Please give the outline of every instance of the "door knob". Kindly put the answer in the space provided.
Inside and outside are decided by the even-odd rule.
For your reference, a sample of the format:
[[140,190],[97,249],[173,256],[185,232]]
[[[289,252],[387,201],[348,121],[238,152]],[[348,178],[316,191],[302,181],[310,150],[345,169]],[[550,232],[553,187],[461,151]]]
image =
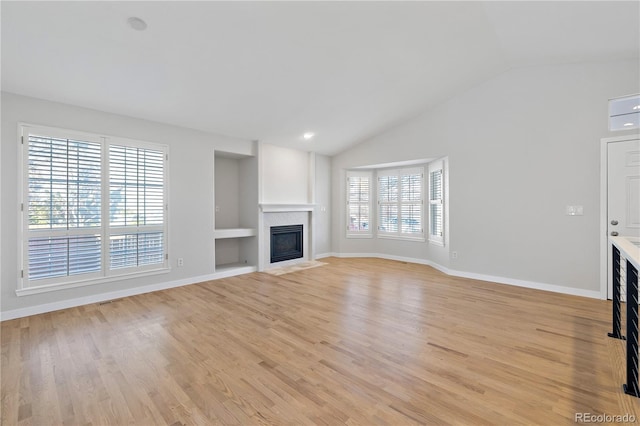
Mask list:
[[611,220],[611,225],[616,226],[614,225],[618,225],[618,221],[616,220]]
[[617,231],[613,231],[609,234],[612,236],[618,236],[618,232]]

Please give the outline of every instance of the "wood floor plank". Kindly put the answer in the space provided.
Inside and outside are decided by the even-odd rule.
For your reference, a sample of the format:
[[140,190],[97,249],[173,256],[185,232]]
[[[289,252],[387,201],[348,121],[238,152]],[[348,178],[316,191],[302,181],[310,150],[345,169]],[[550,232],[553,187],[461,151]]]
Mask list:
[[255,273],[59,311],[1,323],[1,425],[85,424],[96,425],[150,424],[306,425],[517,424],[574,424],[575,412],[640,415],[639,400],[621,392],[624,352],[620,343],[607,338],[611,306],[609,302],[447,276],[427,266],[377,259],[325,259],[328,265],[279,276]]

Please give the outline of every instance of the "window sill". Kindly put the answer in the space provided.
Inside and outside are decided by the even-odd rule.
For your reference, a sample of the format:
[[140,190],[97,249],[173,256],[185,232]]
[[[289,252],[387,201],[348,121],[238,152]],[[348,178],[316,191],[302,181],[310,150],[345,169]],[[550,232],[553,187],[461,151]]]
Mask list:
[[80,287],[101,284],[111,282],[120,281],[142,277],[170,273],[171,268],[161,268],[135,273],[125,274],[96,279],[80,280],[67,283],[60,283],[16,289],[16,296],[25,296]]
[[445,246],[444,242],[443,241],[435,240],[429,240],[429,243],[432,245],[443,247]]
[[377,238],[384,239],[400,240],[405,241],[420,242],[424,242],[426,241],[424,237],[411,237],[395,235],[379,234],[378,234]]
[[351,239],[369,239],[373,238],[373,235],[371,234],[348,234],[347,233],[346,238]]

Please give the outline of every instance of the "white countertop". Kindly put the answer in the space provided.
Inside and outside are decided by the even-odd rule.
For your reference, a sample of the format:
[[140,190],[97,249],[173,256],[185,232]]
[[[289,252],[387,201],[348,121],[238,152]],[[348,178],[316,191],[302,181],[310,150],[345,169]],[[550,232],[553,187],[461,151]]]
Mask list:
[[610,237],[609,239],[613,245],[617,247],[626,259],[630,261],[639,271],[640,269],[640,238],[632,237],[619,236],[617,237]]

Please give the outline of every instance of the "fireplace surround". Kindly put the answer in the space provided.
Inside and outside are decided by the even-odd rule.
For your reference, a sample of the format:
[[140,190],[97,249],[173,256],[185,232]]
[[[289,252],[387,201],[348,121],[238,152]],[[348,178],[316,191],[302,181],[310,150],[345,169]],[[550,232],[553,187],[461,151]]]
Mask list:
[[[309,260],[314,260],[313,236],[314,222],[314,206],[311,204],[271,204],[261,203],[260,206],[261,213],[259,219],[260,238],[259,239],[259,257],[258,270],[261,271],[276,267],[289,266]],[[302,236],[302,257],[274,263],[271,260],[271,227],[298,225],[303,225]]]

